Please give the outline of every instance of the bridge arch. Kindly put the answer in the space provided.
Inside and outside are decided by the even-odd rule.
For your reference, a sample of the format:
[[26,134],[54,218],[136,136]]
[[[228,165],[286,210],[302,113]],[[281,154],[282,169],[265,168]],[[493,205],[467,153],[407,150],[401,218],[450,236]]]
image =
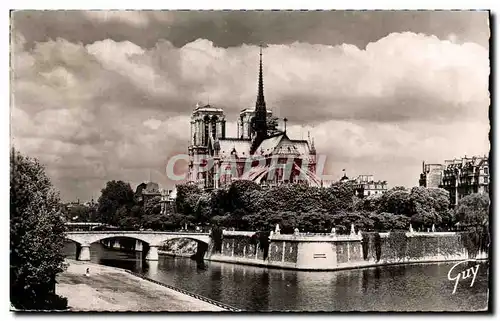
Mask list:
[[73,233],[66,234],[66,239],[74,242],[81,246],[86,246],[103,240],[117,238],[122,238],[138,240],[143,242],[149,245],[150,239],[136,235],[132,235],[124,234],[123,235],[115,234],[105,235],[100,233],[96,234],[88,233],[81,233],[79,234]]
[[198,245],[198,249],[197,254],[204,253],[208,247],[210,238],[208,233],[190,233],[168,232],[142,231],[76,231],[72,232],[67,232],[65,236],[68,240],[75,242],[77,245],[77,254],[78,260],[90,260],[90,244],[106,239],[121,238],[134,239],[140,241],[142,241],[147,248],[146,260],[158,260],[158,247],[164,244],[165,242],[176,239],[189,239],[197,241]]

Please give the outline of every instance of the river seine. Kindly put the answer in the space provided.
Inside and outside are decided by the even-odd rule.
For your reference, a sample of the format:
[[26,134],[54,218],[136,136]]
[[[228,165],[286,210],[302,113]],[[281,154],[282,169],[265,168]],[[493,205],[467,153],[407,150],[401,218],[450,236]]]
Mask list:
[[[96,243],[91,245],[91,261],[99,264],[128,269],[164,283],[169,284],[248,311],[460,311],[483,310],[487,308],[488,296],[488,274],[489,266],[487,262],[481,262],[474,284],[471,288],[472,278],[460,281],[454,294],[455,281],[448,280],[448,272],[456,263],[442,263],[402,265],[328,272],[308,272],[262,268],[258,267],[206,261],[200,264],[188,258],[172,257],[161,255],[158,262],[143,262],[141,252],[131,253],[106,249],[101,245]],[[75,259],[75,245],[68,242],[64,253],[70,258]],[[460,265],[454,268],[452,277],[477,263]]]

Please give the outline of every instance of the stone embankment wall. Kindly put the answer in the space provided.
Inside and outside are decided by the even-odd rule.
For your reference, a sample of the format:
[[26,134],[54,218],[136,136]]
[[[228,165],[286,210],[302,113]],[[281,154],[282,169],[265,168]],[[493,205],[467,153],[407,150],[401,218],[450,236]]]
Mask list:
[[362,241],[364,254],[363,261],[375,264],[387,264],[402,263],[421,262],[450,261],[468,259],[486,259],[488,254],[483,252],[473,253],[469,253],[464,245],[464,240],[465,234],[450,232],[430,232],[426,233],[418,232],[396,233],[364,233]]
[[167,242],[159,248],[159,254],[168,254],[172,255],[190,257],[197,252],[198,242],[194,240],[188,239],[175,239]]
[[[180,256],[184,256],[189,257],[197,253],[198,243],[197,241],[190,239],[180,238],[182,239],[175,239],[165,242],[163,246],[159,247],[158,252],[162,254],[170,254]],[[105,248],[126,251],[143,251],[144,247],[143,242],[131,239],[120,239],[116,239],[108,240],[104,240],[100,242]]]
[[460,233],[406,233],[402,232],[390,233],[363,233],[347,235],[319,234],[299,234],[291,235],[277,234],[271,235],[269,244],[266,252],[256,238],[252,238],[253,232],[229,232],[225,231],[221,244],[220,252],[216,251],[213,239],[205,256],[206,260],[302,270],[333,270],[391,264],[463,260],[470,258],[487,259],[487,253],[469,254],[463,244]]

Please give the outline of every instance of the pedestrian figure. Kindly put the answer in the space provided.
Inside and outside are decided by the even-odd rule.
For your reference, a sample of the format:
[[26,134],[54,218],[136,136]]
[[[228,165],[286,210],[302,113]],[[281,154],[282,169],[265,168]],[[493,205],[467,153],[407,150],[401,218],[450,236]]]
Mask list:
[[89,277],[89,268],[87,268],[86,271],[85,276]]

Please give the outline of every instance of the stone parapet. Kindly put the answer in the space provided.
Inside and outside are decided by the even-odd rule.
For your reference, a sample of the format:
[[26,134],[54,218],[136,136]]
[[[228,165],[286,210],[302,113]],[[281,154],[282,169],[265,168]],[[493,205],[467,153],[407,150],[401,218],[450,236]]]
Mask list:
[[271,241],[286,241],[309,242],[347,242],[352,241],[354,242],[362,240],[362,236],[357,234],[353,235],[324,234],[317,234],[301,233],[299,234],[274,234],[270,237]]

